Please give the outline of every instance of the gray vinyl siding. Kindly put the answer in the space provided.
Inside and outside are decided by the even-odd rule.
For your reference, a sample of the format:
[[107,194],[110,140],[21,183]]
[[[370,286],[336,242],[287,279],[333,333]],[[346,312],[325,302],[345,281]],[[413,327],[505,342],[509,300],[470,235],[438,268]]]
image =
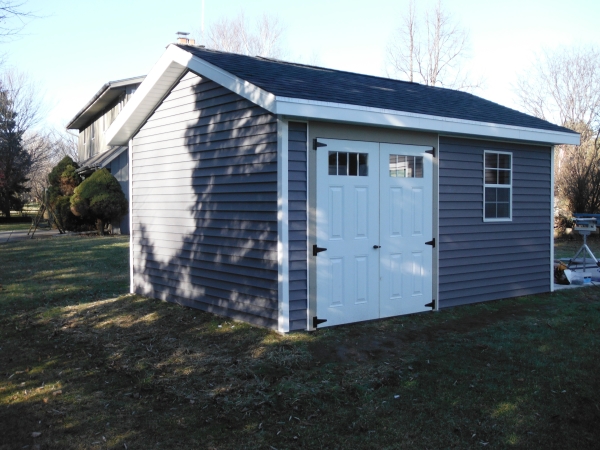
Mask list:
[[277,122],[273,115],[209,80],[189,71],[172,90],[136,135],[133,141],[132,172],[133,243],[134,291],[140,293],[271,328],[277,328],[278,318],[277,211]]
[[[439,152],[439,307],[444,307],[550,291],[550,263],[552,239],[551,230],[551,152],[549,147],[531,146],[444,137],[440,137]],[[512,222],[483,222],[483,166],[484,150],[511,152],[513,159]]]
[[307,123],[289,122],[288,129],[289,197],[288,205],[289,217],[289,269],[290,291],[289,295],[290,315],[290,331],[307,329],[307,311],[308,299],[307,272]]
[[[109,166],[111,174],[117,179],[124,193],[127,200],[129,201],[129,179],[128,156],[128,152],[124,150],[121,154],[110,162]],[[129,234],[129,214],[125,214],[117,224],[113,224],[113,231],[119,234]]]

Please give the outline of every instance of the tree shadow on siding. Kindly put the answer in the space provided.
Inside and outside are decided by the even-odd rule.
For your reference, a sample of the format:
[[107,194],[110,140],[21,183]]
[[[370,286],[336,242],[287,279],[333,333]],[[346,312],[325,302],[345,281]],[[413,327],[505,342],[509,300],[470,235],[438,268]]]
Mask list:
[[[135,272],[133,281],[135,292],[270,327],[277,326],[277,119],[269,113],[208,80],[202,80],[191,87],[175,88],[162,105],[169,104],[170,98],[182,98],[186,89],[192,91],[189,103],[196,106],[184,116],[194,118],[174,125],[182,125],[181,130],[165,133],[172,137],[161,154],[169,159],[160,166],[156,182],[167,194],[159,194],[157,202],[163,206],[154,217],[135,217],[136,207],[134,202],[134,220]],[[193,84],[192,77],[185,76],[179,86]],[[153,124],[151,119],[140,132],[151,129]],[[160,125],[156,130],[164,140],[163,129]]]

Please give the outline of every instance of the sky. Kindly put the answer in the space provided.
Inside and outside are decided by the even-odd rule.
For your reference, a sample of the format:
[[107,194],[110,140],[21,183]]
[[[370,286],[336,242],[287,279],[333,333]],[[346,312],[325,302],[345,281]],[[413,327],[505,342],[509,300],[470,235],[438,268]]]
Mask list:
[[[285,28],[284,39],[286,58],[299,62],[314,63],[336,69],[385,76],[385,49],[408,6],[408,0],[377,0],[363,1],[305,0],[299,3],[277,0],[204,0],[204,19],[201,0],[28,0],[24,7],[38,17],[28,20],[20,36],[0,44],[0,54],[4,54],[5,65],[26,74],[43,96],[47,113],[41,126],[63,128],[107,81],[147,74],[160,57],[168,44],[175,41],[177,31],[186,31],[199,36],[203,21],[206,30],[218,19],[235,16],[243,10],[250,23],[265,12],[277,16]],[[600,12],[600,2],[596,0],[490,0],[444,0],[443,5],[469,34],[471,44],[469,69],[474,77],[483,79],[483,85],[475,94],[509,107],[519,108],[513,88],[519,76],[526,76],[537,52],[573,45],[600,45],[600,28],[596,25]],[[434,6],[434,0],[414,0],[419,14]]]

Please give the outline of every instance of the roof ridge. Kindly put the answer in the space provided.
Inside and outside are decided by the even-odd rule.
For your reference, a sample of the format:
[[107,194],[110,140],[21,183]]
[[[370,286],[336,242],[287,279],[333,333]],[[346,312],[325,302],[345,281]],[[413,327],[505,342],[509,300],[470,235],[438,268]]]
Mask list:
[[[280,63],[282,64],[309,68],[314,69],[324,70],[353,75],[358,75],[377,79],[384,80],[429,88],[438,89],[456,92],[458,90],[439,86],[432,86],[416,82],[381,76],[333,68],[329,67],[319,66],[274,58],[261,56],[258,55],[254,56],[244,54],[219,50],[209,48],[203,45],[196,46],[180,44],[174,44],[181,48],[190,47],[197,50],[226,55],[233,55],[270,62]],[[473,95],[465,91],[458,91],[463,93]]]

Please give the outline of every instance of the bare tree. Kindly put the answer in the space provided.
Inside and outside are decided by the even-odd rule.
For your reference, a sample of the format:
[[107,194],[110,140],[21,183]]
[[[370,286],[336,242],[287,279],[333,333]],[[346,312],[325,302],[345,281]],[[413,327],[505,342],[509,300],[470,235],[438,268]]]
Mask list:
[[24,133],[31,130],[39,125],[46,112],[44,105],[44,94],[41,92],[33,79],[25,73],[12,68],[6,68],[0,76],[0,84],[7,93],[12,103],[15,116],[13,117],[19,130]]
[[32,12],[23,9],[26,4],[26,1],[4,0],[0,0],[0,41],[6,40],[19,34],[26,25],[26,20],[36,18]]
[[402,21],[389,42],[386,49],[387,76],[402,78],[412,82],[418,82],[432,86],[440,86],[462,90],[471,90],[481,85],[481,81],[472,81],[465,69],[465,64],[468,59],[469,37],[468,32],[462,28],[442,6],[439,0],[433,10],[427,11],[421,21],[419,17],[413,0],[411,0],[407,14],[402,17]]
[[[521,74],[515,89],[519,102],[524,109],[535,116],[572,128],[578,126],[580,132],[595,134],[600,124],[600,49],[593,47],[572,47],[559,49],[555,51],[545,50],[535,57],[531,67]],[[587,140],[592,136],[585,134],[581,140]]]
[[31,167],[28,176],[28,185],[32,197],[39,201],[43,198],[45,189],[49,186],[48,175],[54,166],[67,155],[74,161],[78,161],[77,142],[77,137],[67,132],[63,132],[53,129],[49,131],[34,131],[25,139],[27,144],[25,147],[31,158]]
[[274,58],[280,58],[284,56],[282,42],[283,34],[285,29],[278,17],[264,14],[257,20],[255,28],[250,26],[243,12],[240,12],[234,19],[222,18],[213,24],[207,31],[207,47],[218,50],[253,56],[260,56]]
[[554,51],[546,50],[536,56],[531,66],[521,74],[515,88],[519,103],[523,109],[533,115],[569,128],[581,134],[581,146],[566,145],[558,146],[555,155],[555,193],[558,199],[565,207],[567,213],[577,212],[596,213],[600,212],[600,143],[598,138],[600,131],[600,49],[589,46],[578,46],[558,49]]

